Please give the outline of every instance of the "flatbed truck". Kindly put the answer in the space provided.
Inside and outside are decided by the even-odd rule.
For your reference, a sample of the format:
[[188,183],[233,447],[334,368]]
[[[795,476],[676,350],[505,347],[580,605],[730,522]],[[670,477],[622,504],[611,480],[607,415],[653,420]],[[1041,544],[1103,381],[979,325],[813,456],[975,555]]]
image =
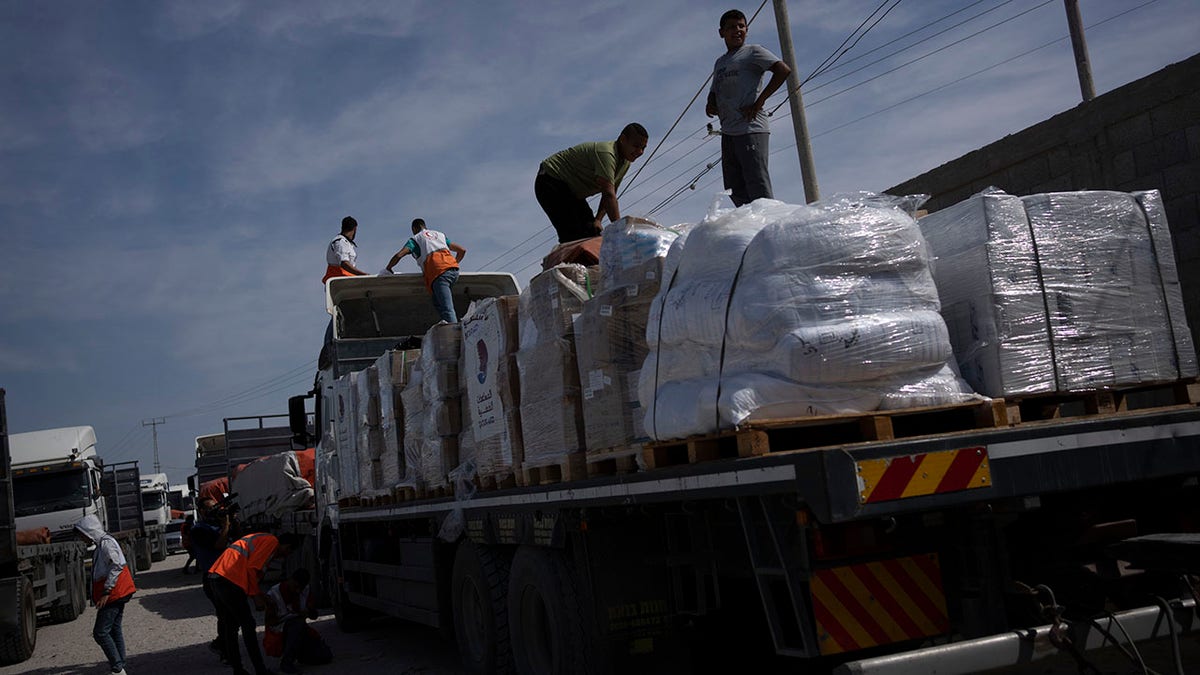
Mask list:
[[[78,506],[82,512],[91,498],[89,469],[84,469],[87,459],[57,464],[35,465],[27,461],[20,477],[13,468],[5,405],[5,391],[0,388],[0,663],[17,663],[28,659],[36,647],[38,614],[45,613],[53,622],[67,622],[76,619],[85,609],[88,589],[85,567],[87,560],[86,547],[69,531],[55,530],[50,543],[20,545],[17,541],[17,533],[23,520],[33,516],[40,527],[53,524],[48,518],[65,499],[81,502]],[[94,436],[84,432],[87,427],[74,434],[59,429],[55,437],[91,441],[91,447],[77,448],[77,459],[94,454]],[[18,446],[47,439],[46,432],[34,432],[17,439]],[[33,502],[26,493],[35,488],[44,491],[43,498]],[[34,455],[25,446],[17,449],[27,459]],[[69,485],[76,487],[60,492],[48,488]],[[36,478],[26,475],[26,471],[37,474]]]
[[[328,303],[338,327],[313,391],[317,422],[317,506],[277,525],[310,534],[314,572],[323,575],[339,627],[351,631],[380,613],[439,628],[455,637],[466,669],[477,673],[733,672],[928,672],[953,647],[959,673],[999,668],[1046,656],[1049,625],[1060,648],[1097,643],[1088,619],[1109,608],[1126,617],[1132,640],[1169,635],[1197,625],[1184,566],[1139,563],[1137,536],[1193,531],[1200,512],[1200,400],[1194,383],[1180,382],[1144,391],[1096,392],[1065,400],[1034,400],[1029,408],[1003,401],[763,424],[709,437],[628,449],[656,467],[642,472],[608,467],[590,478],[481,491],[465,485],[452,496],[402,501],[338,500],[324,491],[321,471],[328,467],[328,396],[334,379],[364,366],[422,326],[381,336],[348,335],[342,327],[373,324],[352,311],[389,307],[388,317],[421,315],[390,306],[384,280],[330,282]],[[304,397],[288,401],[298,439],[308,441]],[[996,640],[1013,640],[1012,649],[982,648]],[[1049,407],[1057,412],[1038,418],[1032,411]],[[1160,608],[1150,597],[1173,598]]]

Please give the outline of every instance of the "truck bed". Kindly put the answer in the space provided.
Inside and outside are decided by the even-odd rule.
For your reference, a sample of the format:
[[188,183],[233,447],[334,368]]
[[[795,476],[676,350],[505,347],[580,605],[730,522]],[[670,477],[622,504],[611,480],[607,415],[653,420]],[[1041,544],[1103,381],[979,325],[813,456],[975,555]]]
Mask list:
[[870,441],[794,449],[775,443],[767,454],[676,465],[631,473],[536,486],[477,492],[469,499],[442,498],[372,506],[342,507],[339,514],[342,521],[362,521],[443,515],[461,506],[468,513],[639,504],[752,495],[795,494],[820,522],[833,523],[936,509],[967,503],[1040,497],[1049,494],[1200,472],[1200,407],[1179,405],[1139,411],[1032,422],[996,428],[937,433],[883,441]]

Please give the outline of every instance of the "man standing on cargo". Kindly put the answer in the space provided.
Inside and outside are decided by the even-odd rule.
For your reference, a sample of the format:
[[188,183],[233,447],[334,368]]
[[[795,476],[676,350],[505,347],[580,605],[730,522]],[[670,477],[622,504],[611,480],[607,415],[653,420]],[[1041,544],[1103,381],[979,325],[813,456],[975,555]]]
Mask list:
[[444,233],[427,229],[423,219],[418,218],[412,221],[412,231],[413,235],[391,259],[380,275],[393,274],[393,268],[403,257],[412,254],[422,271],[427,289],[431,292],[434,306],[444,323],[458,323],[458,318],[453,304],[452,287],[459,277],[459,266],[466,253],[465,248],[449,240]]
[[358,224],[353,217],[347,216],[342,219],[340,234],[332,240],[327,249],[327,269],[321,283],[324,283],[334,276],[362,276],[367,274],[356,267],[357,253],[355,239]]
[[[535,196],[557,232],[560,244],[601,234],[601,224],[605,215],[614,223],[621,215],[616,192],[631,163],[644,153],[648,140],[647,130],[639,123],[630,123],[623,130],[616,141],[589,142],[577,145],[554,154],[541,162],[535,184]],[[593,213],[586,199],[594,194],[602,194],[597,211]]]
[[[719,116],[721,128],[722,169],[725,188],[731,190],[733,204],[740,206],[762,197],[774,198],[768,170],[769,138],[768,117],[763,108],[767,99],[779,89],[792,70],[762,45],[745,45],[748,29],[745,15],[740,10],[729,10],[721,16],[718,33],[724,40],[728,52],[716,60],[705,111],[708,116]],[[763,73],[769,71],[773,74],[766,86],[759,90]]]

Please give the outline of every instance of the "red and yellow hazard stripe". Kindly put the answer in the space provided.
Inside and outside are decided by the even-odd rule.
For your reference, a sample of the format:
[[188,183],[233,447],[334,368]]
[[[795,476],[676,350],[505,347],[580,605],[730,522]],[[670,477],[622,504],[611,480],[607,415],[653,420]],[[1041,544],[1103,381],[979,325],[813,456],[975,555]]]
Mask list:
[[834,654],[903,641],[940,635],[949,631],[949,622],[937,554],[925,554],[815,571],[811,580],[810,589],[820,651],[822,655]]
[[857,461],[856,465],[860,502],[864,504],[986,487],[992,484],[986,447],[978,446],[965,448],[898,457]]

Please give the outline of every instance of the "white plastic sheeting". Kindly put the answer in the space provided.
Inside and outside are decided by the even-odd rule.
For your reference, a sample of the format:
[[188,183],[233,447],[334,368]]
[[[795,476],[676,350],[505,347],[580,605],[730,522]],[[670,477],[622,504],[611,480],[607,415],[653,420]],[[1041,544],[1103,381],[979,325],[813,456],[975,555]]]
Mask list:
[[806,416],[961,402],[974,397],[948,364],[952,354],[930,271],[928,248],[913,218],[887,197],[854,194],[807,207],[763,199],[733,210],[713,210],[701,224],[675,240],[664,264],[663,283],[651,309],[646,333],[651,350],[640,372],[639,398],[646,411],[646,431],[655,439],[679,438],[734,427],[751,418]]
[[248,520],[262,516],[273,518],[311,506],[314,498],[313,488],[301,474],[295,452],[287,451],[255,460],[242,469],[234,479],[230,491],[237,494],[241,517]]

